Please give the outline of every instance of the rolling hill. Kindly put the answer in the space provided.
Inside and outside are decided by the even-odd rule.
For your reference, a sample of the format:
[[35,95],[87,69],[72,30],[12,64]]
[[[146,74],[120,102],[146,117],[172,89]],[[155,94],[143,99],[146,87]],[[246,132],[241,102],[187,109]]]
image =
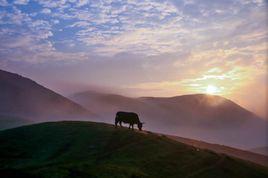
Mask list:
[[146,129],[161,133],[186,137],[205,141],[220,144],[246,149],[267,145],[267,122],[254,114],[228,99],[218,96],[199,94],[170,97],[150,97],[132,98],[114,94],[101,93],[92,91],[87,91],[72,95],[70,98],[86,108],[90,108],[96,113],[102,117],[102,121],[106,122],[113,123],[116,112],[120,110],[137,112],[143,122],[144,120]]
[[16,126],[20,125],[24,123],[46,121],[50,120],[71,119],[84,119],[88,117],[93,117],[93,113],[89,112],[89,111],[78,104],[48,89],[29,79],[16,74],[0,70],[0,118],[1,128]]
[[198,149],[156,134],[132,131],[125,128],[115,128],[109,124],[105,124],[89,122],[72,122],[54,122],[25,126],[0,132],[0,177],[39,177],[44,178],[48,177],[52,178],[85,177],[103,178],[107,177],[114,178],[131,178],[135,177],[144,178],[188,177],[209,178],[235,178],[239,177],[250,178],[263,178],[268,176],[268,170],[267,168],[221,154],[217,154],[208,150]]

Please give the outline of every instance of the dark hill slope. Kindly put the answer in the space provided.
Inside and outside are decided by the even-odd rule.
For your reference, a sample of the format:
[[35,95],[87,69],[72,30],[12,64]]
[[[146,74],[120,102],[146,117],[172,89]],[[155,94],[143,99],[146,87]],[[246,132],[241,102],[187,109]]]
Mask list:
[[201,178],[235,178],[239,177],[248,178],[263,178],[268,176],[268,169],[251,163],[239,160],[205,150],[197,150],[193,147],[171,140],[165,137],[149,133],[145,134],[123,128],[117,129],[110,125],[106,124],[87,122],[59,122],[55,123],[46,123],[28,126],[2,131],[0,133],[0,178],[12,170],[17,173],[21,173],[38,177],[88,177],[101,178],[110,177],[131,178],[135,177],[160,178],[196,177]]
[[78,104],[48,89],[29,79],[16,74],[0,70],[0,115],[9,116],[19,118],[24,118],[28,120],[37,121],[60,119],[77,118],[81,118],[89,116],[94,116],[90,112]]

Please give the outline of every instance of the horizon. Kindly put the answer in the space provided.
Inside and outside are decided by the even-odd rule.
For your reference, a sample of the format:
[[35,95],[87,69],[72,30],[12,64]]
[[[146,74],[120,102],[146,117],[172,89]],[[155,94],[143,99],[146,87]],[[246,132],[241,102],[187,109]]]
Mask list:
[[57,1],[47,0],[0,0],[0,68],[29,78],[48,88],[53,90],[65,96],[74,93],[94,89],[98,91],[119,94],[132,97],[152,96],[157,97],[165,97],[195,94],[203,94],[218,95],[229,99],[262,117],[267,119],[267,102],[268,98],[267,69],[267,4],[266,0],[232,1],[227,0],[215,2],[208,1],[142,0],[121,1],[113,0],[108,1],[72,0]]

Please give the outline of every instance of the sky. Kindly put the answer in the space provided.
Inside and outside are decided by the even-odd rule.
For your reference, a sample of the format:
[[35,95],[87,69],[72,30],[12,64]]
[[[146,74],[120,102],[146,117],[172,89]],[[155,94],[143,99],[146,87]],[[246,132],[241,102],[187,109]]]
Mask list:
[[75,92],[91,89],[105,90],[131,96],[170,96],[199,93],[220,95],[232,100],[263,117],[267,112],[267,56],[267,8],[268,0],[221,0],[217,1],[207,0],[86,0],[0,0],[0,69],[18,73],[34,80],[58,92],[68,95]]

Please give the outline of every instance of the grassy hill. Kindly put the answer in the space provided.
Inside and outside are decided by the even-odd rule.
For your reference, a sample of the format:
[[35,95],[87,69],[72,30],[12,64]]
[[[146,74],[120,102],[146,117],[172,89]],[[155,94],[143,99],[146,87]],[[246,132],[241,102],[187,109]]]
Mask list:
[[235,178],[240,177],[247,178],[263,178],[268,176],[268,169],[251,163],[239,160],[205,150],[198,150],[193,147],[171,140],[163,136],[156,135],[151,133],[141,133],[123,128],[117,129],[110,125],[90,122],[75,122],[56,122],[44,123],[7,130],[0,132],[0,177],[79,177],[110,178],[114,177],[119,178],[138,178],[142,177],[151,178],[193,177],[204,178]]

